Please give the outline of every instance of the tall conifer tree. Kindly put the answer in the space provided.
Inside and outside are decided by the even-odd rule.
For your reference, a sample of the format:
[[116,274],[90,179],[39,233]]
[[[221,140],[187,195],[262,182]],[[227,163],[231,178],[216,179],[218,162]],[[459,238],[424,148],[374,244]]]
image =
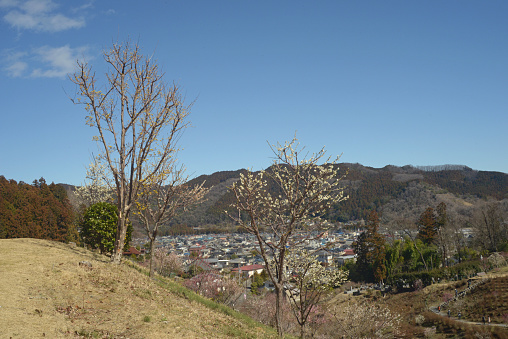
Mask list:
[[432,244],[435,240],[437,236],[437,225],[436,218],[434,214],[434,210],[432,207],[428,207],[421,215],[417,223],[418,227],[418,238],[422,240],[426,245]]
[[353,246],[357,255],[357,271],[366,281],[383,281],[386,277],[385,249],[383,236],[378,232],[379,228],[379,217],[376,211],[372,211],[369,215],[366,231],[363,232]]

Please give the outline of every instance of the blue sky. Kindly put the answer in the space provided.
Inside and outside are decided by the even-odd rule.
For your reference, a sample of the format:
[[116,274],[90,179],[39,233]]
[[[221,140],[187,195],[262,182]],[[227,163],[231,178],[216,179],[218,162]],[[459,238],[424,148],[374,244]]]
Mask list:
[[138,42],[145,54],[154,54],[165,71],[167,82],[176,81],[181,85],[188,102],[196,100],[190,118],[192,124],[181,140],[180,158],[192,176],[242,168],[261,169],[270,165],[271,153],[268,144],[291,139],[295,134],[311,153],[325,146],[330,155],[343,154],[341,160],[370,166],[463,164],[475,169],[508,173],[508,25],[506,21],[507,1],[150,1],[114,1],[0,0],[0,32],[2,39],[0,58],[1,121],[0,126],[0,176],[29,183],[42,176],[49,182],[81,184],[92,152],[96,152],[93,129],[85,125],[84,110],[69,101],[76,91],[65,75],[73,71],[75,60],[85,58],[100,72],[104,71],[101,51],[117,40],[131,39]]

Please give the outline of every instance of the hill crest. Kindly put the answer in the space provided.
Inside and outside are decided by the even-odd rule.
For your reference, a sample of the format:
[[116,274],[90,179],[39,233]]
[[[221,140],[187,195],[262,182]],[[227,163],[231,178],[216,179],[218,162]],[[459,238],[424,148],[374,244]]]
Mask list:
[[[0,266],[0,325],[2,336],[25,338],[45,337],[54,338],[69,337],[160,338],[204,338],[213,333],[213,338],[226,338],[240,334],[246,338],[275,337],[274,332],[258,324],[249,324],[171,292],[163,286],[172,282],[158,283],[139,272],[126,260],[120,265],[110,264],[109,258],[80,248],[57,242],[35,239],[1,239],[0,244],[0,255],[2,259]],[[90,262],[92,267],[78,265],[81,260]]]

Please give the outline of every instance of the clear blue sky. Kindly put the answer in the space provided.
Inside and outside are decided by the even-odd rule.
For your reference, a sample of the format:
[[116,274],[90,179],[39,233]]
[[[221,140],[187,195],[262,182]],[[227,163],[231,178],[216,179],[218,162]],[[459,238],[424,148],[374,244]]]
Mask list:
[[48,182],[82,184],[91,152],[96,152],[93,129],[86,126],[82,107],[74,106],[69,99],[76,91],[65,75],[72,71],[77,58],[85,58],[100,71],[104,68],[100,52],[114,41],[130,38],[140,43],[144,52],[155,55],[170,81],[177,81],[183,88],[188,101],[196,100],[190,119],[193,125],[182,138],[180,158],[193,176],[243,168],[262,169],[270,164],[271,154],[267,144],[291,139],[295,133],[310,152],[325,146],[331,155],[343,154],[341,161],[359,163],[369,166],[463,164],[475,169],[508,172],[508,1],[231,1],[125,1],[0,0],[1,71],[0,176],[30,183],[43,175]]

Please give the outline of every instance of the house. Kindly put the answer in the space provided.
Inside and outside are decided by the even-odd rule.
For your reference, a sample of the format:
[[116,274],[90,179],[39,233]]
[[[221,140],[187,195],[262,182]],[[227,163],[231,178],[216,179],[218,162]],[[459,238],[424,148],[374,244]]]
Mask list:
[[245,260],[241,258],[235,258],[237,259],[233,259],[229,260],[229,266],[234,268],[238,268],[244,265],[245,264]]
[[325,265],[325,266],[329,265],[333,263],[333,254],[330,252],[325,250],[321,250],[315,253],[315,254],[317,257],[318,262],[319,262]]
[[196,246],[191,246],[189,249],[190,254],[194,253],[194,256],[197,257],[207,257],[210,253],[210,249],[206,248],[206,246],[204,245],[194,245]]
[[253,265],[248,265],[239,267],[232,270],[233,273],[237,273],[242,275],[243,277],[248,278],[253,277],[254,273],[258,273],[259,274],[264,270],[264,266],[262,265],[255,264]]
[[275,289],[273,282],[269,279],[264,283],[263,288],[264,288],[268,291],[274,291]]
[[193,266],[194,268],[195,269],[199,269],[206,272],[213,271],[215,271],[215,268],[205,261],[205,259],[197,259],[193,261],[187,266],[187,267],[186,271],[190,271]]
[[353,249],[349,248],[350,249],[345,249],[343,253],[343,255],[347,256],[354,255],[355,255],[355,253]]
[[[131,246],[127,251],[123,252],[124,257],[125,256],[129,256],[134,254],[135,255],[139,255],[143,254],[142,252],[138,250],[134,247]],[[144,250],[143,251],[144,253]]]
[[334,258],[336,263],[339,267],[344,265],[346,262],[351,260],[354,262],[356,262],[357,258],[357,256],[352,248],[348,248],[343,251],[339,255]]
[[337,257],[336,256],[336,261],[338,266],[342,266],[347,262],[345,261],[353,260],[353,262],[356,262],[357,256],[355,255],[341,255]]
[[223,269],[223,266],[221,262],[216,258],[208,258],[204,259],[201,259],[213,268],[220,271]]

